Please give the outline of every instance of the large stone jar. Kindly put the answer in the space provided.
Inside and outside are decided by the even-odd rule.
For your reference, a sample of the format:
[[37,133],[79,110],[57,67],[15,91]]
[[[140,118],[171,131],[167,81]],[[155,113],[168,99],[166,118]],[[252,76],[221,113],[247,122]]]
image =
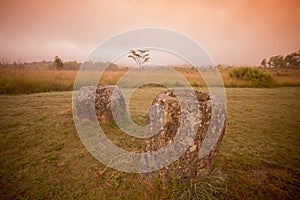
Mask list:
[[[191,90],[181,90],[180,93],[184,97],[186,105],[191,105],[191,101],[197,101],[198,107],[187,107],[186,111],[182,110],[178,99],[172,91],[168,90],[157,95],[153,102],[148,115],[148,130],[157,130],[158,129],[157,125],[164,124],[157,134],[145,140],[144,152],[155,151],[170,143],[178,133],[179,127],[182,132],[187,133],[189,132],[191,124],[198,124],[198,128],[192,143],[186,151],[176,160],[170,165],[159,170],[159,173],[149,173],[150,176],[157,175],[163,176],[167,180],[171,178],[175,175],[184,178],[192,178],[201,179],[209,173],[211,169],[221,143],[222,138],[225,132],[225,113],[224,106],[220,99],[203,92],[197,91],[193,94],[197,99],[188,98],[191,96]],[[198,119],[192,119],[192,122],[187,123],[183,122],[180,127],[181,117],[183,112],[193,112],[193,109],[199,109]],[[174,151],[179,150],[175,148]]]

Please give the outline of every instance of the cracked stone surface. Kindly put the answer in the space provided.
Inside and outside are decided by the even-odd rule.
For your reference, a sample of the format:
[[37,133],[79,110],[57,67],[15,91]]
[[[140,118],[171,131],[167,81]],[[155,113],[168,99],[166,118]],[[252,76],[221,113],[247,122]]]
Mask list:
[[[152,104],[149,114],[148,121],[150,130],[157,130],[157,124],[161,124],[162,120],[164,125],[158,133],[154,136],[145,140],[144,152],[155,151],[171,143],[175,136],[181,131],[185,136],[183,142],[191,143],[188,149],[178,159],[168,166],[156,172],[143,175],[148,177],[159,176],[163,176],[166,181],[174,175],[184,178],[194,178],[201,179],[209,173],[211,169],[221,143],[222,138],[225,132],[225,113],[223,104],[215,97],[203,92],[195,91],[198,108],[188,101],[195,101],[195,99],[189,99],[190,94],[190,90],[181,90],[181,95],[185,97],[185,111],[181,110],[180,102],[172,91],[165,91],[157,95]],[[198,118],[190,119],[181,119],[185,117],[184,111],[191,113],[196,112],[196,108],[200,110]],[[197,126],[197,131],[194,138],[189,137],[192,126]],[[174,145],[174,151],[178,151],[177,145]]]
[[113,85],[107,85],[103,86],[92,86],[82,87],[78,92],[76,98],[76,116],[83,117],[87,118],[94,121],[98,119],[102,122],[110,122],[114,120],[114,116],[121,118],[124,114],[126,108],[125,101],[118,87]]

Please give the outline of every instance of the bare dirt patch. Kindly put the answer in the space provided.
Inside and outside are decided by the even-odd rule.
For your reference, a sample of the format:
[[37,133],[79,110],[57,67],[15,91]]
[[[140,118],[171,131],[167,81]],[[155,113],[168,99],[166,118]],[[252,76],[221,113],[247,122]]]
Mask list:
[[276,197],[284,197],[290,199],[300,199],[300,174],[294,171],[288,169],[280,168],[264,168],[260,169],[252,169],[246,170],[246,175],[249,180],[254,184],[264,187],[267,187],[272,189],[278,196]]

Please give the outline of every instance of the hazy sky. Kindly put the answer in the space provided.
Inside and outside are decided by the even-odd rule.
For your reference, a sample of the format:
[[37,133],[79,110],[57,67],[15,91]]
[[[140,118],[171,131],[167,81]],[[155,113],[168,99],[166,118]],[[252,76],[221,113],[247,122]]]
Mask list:
[[192,38],[204,47],[212,58],[217,64],[258,65],[263,58],[278,54],[286,54],[300,49],[300,0],[180,0],[87,0],[0,0],[0,56],[15,60],[19,58],[23,61],[53,60],[56,54],[64,60],[74,60],[83,61],[96,45],[113,35],[136,28],[149,27],[158,27],[171,29],[182,33]]

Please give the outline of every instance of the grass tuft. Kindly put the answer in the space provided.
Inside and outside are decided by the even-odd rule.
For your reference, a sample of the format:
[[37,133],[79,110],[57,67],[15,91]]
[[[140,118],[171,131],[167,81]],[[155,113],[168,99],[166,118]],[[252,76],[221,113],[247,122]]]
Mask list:
[[172,181],[172,184],[170,190],[172,193],[172,198],[175,199],[181,200],[190,199],[190,200],[205,199],[215,200],[220,199],[220,198],[225,196],[226,192],[226,188],[220,175],[220,171],[215,169],[208,176],[204,177],[204,179],[200,181],[189,179],[185,179],[177,178]]

